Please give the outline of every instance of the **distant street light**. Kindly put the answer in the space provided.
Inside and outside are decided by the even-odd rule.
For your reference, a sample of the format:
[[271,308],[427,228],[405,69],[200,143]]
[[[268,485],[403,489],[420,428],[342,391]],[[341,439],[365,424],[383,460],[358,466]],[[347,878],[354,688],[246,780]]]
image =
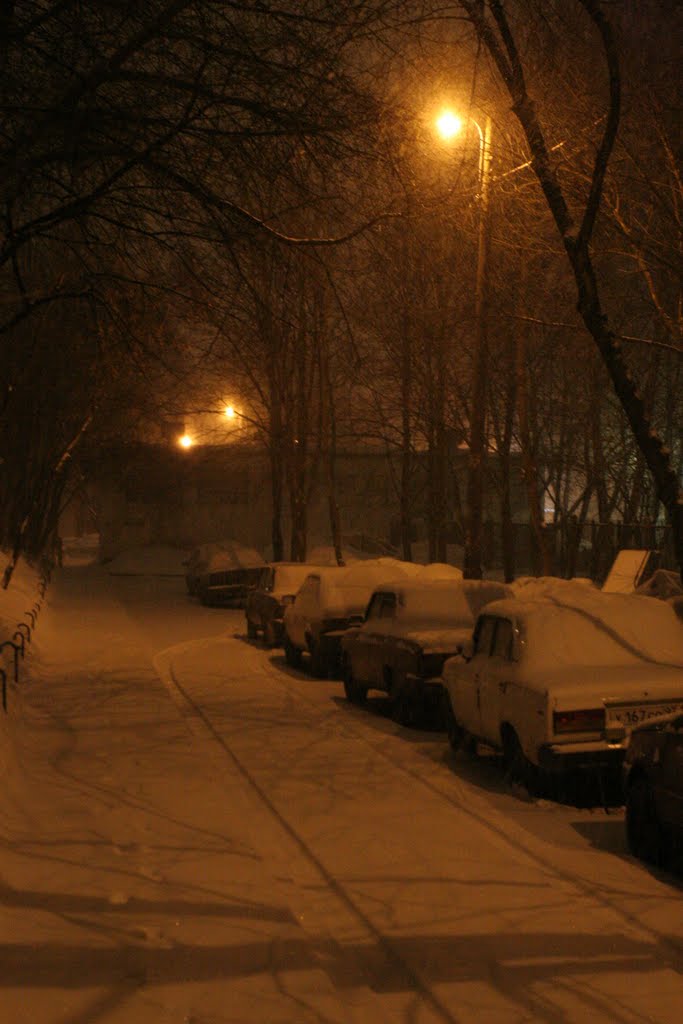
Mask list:
[[178,440],[179,445],[184,449],[188,449],[192,446],[194,442],[192,437],[187,434],[183,434]]
[[236,418],[237,414],[235,409],[232,405],[228,405],[225,409],[225,417],[231,420]]
[[[475,332],[473,342],[473,382],[471,400],[470,433],[469,443],[470,453],[468,480],[468,519],[466,530],[463,570],[466,578],[482,579],[483,472],[487,445],[486,430],[486,384],[488,337],[487,333],[488,269],[490,242],[490,205],[489,201],[491,156],[491,118],[486,115],[483,128],[472,118],[466,119],[477,128],[479,139],[478,189],[479,211],[475,297]],[[449,141],[459,134],[465,122],[451,110],[443,110],[436,120],[437,131],[445,141]]]

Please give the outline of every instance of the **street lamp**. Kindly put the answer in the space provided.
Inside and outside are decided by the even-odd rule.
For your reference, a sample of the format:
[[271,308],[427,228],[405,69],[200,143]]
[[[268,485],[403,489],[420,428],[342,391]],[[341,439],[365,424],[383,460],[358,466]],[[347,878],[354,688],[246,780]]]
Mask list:
[[[469,443],[470,453],[468,477],[468,519],[466,531],[463,571],[466,578],[482,579],[483,476],[487,445],[486,430],[486,387],[488,340],[486,315],[487,311],[489,277],[488,270],[490,243],[490,183],[492,126],[490,117],[486,115],[483,128],[472,118],[466,119],[477,128],[479,139],[478,184],[479,217],[478,222],[475,297],[475,331],[473,341],[473,383],[472,387]],[[450,110],[443,110],[436,120],[437,129],[444,140],[449,141],[460,133],[464,124],[463,120]]]

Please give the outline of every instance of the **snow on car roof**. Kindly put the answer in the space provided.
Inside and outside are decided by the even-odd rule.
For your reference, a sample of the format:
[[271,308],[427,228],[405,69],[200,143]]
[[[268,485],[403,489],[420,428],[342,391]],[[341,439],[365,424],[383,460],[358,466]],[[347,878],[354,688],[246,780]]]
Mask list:
[[228,541],[221,549],[214,552],[211,556],[208,563],[208,571],[213,572],[244,568],[255,568],[264,567],[266,563],[261,554],[254,549],[235,541]]
[[388,581],[378,586],[375,591],[394,590],[399,594],[402,608],[400,615],[401,619],[421,624],[432,623],[436,626],[461,626],[472,625],[475,617],[483,606],[492,601],[511,595],[510,587],[495,581],[464,580],[458,577],[448,578],[437,577],[433,578],[419,576],[405,580]]
[[320,604],[327,609],[333,609],[337,613],[364,610],[373,592],[378,585],[407,576],[411,571],[411,564],[389,557],[383,557],[354,563],[346,567],[326,567],[315,572],[321,578]]
[[436,628],[444,625],[465,627],[474,623],[474,617],[461,580],[440,578],[430,579],[419,578],[400,585],[397,589],[401,596],[402,610],[401,617],[420,624],[430,623]]
[[418,576],[423,579],[444,579],[463,580],[463,573],[461,569],[447,563],[433,562],[419,567]]
[[522,596],[523,590],[513,598],[494,602],[486,607],[486,612],[513,617],[522,624],[525,637],[525,660],[543,667],[624,665],[649,662],[683,667],[683,627],[668,603],[636,595],[606,594],[596,589],[579,586],[559,588],[540,596]]
[[273,563],[273,569],[275,570],[274,581],[274,589],[278,592],[292,594],[296,592],[303,582],[306,577],[311,574],[315,567],[306,563],[293,563]]

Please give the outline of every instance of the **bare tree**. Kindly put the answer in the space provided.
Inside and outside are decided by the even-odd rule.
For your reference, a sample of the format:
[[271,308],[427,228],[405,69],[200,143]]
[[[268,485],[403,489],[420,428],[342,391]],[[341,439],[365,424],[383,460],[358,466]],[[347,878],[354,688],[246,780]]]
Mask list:
[[571,206],[543,127],[537,104],[531,97],[518,29],[510,17],[502,0],[490,0],[484,3],[459,1],[487,50],[512,100],[512,109],[522,128],[531,154],[531,164],[559,232],[575,280],[579,312],[600,353],[639,448],[653,477],[659,499],[666,509],[672,528],[677,559],[683,576],[683,496],[670,452],[645,413],[643,398],[626,364],[621,345],[605,313],[592,247],[596,224],[603,200],[606,173],[618,131],[621,106],[621,81],[618,46],[613,30],[598,0],[576,0],[599,39],[608,79],[608,96],[604,115],[604,127],[581,208]]

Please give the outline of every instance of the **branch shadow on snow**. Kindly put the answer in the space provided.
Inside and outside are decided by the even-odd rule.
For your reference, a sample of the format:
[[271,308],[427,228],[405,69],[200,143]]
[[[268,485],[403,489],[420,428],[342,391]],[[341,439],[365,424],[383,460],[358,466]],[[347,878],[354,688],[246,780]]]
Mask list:
[[[556,1024],[564,995],[588,1015],[596,1008],[591,993],[573,982],[581,977],[613,974],[625,977],[661,973],[662,959],[675,971],[681,972],[680,956],[666,937],[658,944],[639,940],[618,932],[530,933],[516,931],[487,934],[466,932],[456,935],[420,934],[389,937],[378,935],[374,941],[345,944],[298,935],[240,943],[194,945],[176,941],[164,948],[132,942],[108,948],[62,943],[19,944],[7,942],[0,947],[0,986],[79,990],[105,986],[111,990],[98,998],[88,1011],[65,1019],[61,1024],[83,1024],[97,1020],[106,1008],[140,988],[177,983],[229,982],[261,975],[272,978],[285,990],[288,974],[321,969],[337,991],[364,986],[378,994],[413,993],[427,1002],[439,1002],[442,1020],[455,1022],[459,1015],[458,1005],[451,1006],[443,989],[434,991],[436,986],[483,983],[491,987],[505,1000],[512,1015],[514,1005],[540,1021]],[[610,1007],[615,1023],[633,1019],[626,991],[622,1003],[615,997]]]

